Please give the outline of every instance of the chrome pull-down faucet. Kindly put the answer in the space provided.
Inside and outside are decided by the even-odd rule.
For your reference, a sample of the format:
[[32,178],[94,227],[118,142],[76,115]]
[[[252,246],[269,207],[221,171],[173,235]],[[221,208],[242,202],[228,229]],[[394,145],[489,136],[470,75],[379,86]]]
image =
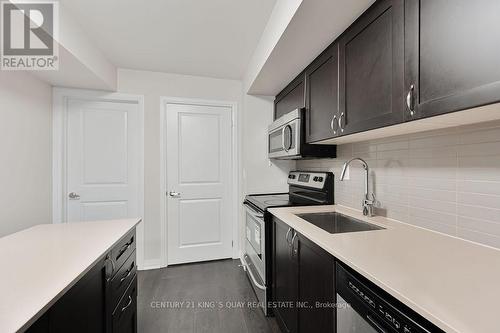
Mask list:
[[360,158],[353,158],[344,163],[340,177],[340,181],[344,181],[345,174],[350,163],[354,161],[359,161],[362,165],[364,169],[365,177],[365,182],[364,195],[365,197],[362,203],[363,211],[363,215],[368,216],[374,216],[373,208],[376,202],[374,193],[369,194],[369,168],[367,162]]

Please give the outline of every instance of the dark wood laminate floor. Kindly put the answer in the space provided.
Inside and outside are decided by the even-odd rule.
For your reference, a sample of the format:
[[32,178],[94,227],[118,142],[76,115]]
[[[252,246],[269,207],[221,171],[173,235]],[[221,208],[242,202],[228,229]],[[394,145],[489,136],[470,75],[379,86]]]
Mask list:
[[138,333],[193,333],[203,332],[226,333],[276,333],[280,332],[274,318],[266,318],[260,309],[247,304],[257,301],[249,282],[242,269],[238,265],[240,260],[224,260],[210,262],[173,266],[162,269],[143,271],[138,272]]

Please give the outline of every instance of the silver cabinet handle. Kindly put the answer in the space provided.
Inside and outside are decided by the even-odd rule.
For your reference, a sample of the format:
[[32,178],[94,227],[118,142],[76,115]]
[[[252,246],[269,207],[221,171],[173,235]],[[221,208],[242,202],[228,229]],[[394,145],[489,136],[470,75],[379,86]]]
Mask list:
[[297,237],[297,233],[298,232],[294,231],[294,234],[291,241],[292,247],[293,255],[296,255],[298,253],[298,249],[294,247],[296,246],[294,246],[295,238]]
[[169,195],[172,197],[177,198],[181,196],[181,194],[179,192],[171,191],[170,190]]
[[72,200],[78,200],[80,199],[80,195],[74,192],[70,192],[68,195],[69,199]]
[[342,133],[344,132],[344,128],[342,124],[342,119],[343,119],[345,115],[344,112],[342,112],[338,120],[339,127]]
[[292,229],[291,230],[290,226],[285,236],[285,239],[288,245],[291,246],[291,244],[289,240],[289,235]]
[[128,301],[127,305],[122,308],[121,311],[122,312],[123,312],[131,305],[132,301],[132,297],[130,296],[128,296],[129,301]]
[[337,134],[338,126],[338,119],[337,115],[334,115],[334,116],[331,121],[330,126],[333,131],[334,134]]
[[410,89],[406,97],[406,101],[407,107],[410,112],[410,116],[414,116],[415,112],[414,111],[415,104],[414,103],[414,96],[413,96],[415,88],[414,84],[413,83],[410,87]]
[[[129,268],[129,271],[128,269],[126,273],[120,280],[120,284],[124,282],[122,281],[124,281],[130,276],[134,266],[133,266]],[[133,265],[135,265],[134,263]]]

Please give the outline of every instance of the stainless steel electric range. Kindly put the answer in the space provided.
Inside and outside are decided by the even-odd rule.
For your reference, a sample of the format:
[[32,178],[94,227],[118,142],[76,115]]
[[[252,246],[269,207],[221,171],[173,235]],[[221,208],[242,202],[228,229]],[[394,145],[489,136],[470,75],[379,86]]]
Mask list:
[[289,193],[247,195],[244,202],[246,209],[245,236],[246,239],[242,263],[265,315],[270,315],[268,304],[272,299],[271,294],[272,269],[271,254],[272,245],[271,224],[272,217],[268,210],[269,208],[278,207],[320,205],[334,204],[333,172],[318,172],[292,171],[288,177]]

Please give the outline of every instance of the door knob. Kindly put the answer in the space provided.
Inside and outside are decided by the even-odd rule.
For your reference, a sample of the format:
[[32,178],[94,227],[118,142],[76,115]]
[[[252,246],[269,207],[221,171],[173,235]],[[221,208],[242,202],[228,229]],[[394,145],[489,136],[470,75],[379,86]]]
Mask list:
[[177,198],[181,196],[181,194],[179,192],[171,191],[170,190],[169,195],[172,197]]
[[68,195],[69,199],[72,200],[78,200],[80,199],[80,195],[74,192],[70,192]]

